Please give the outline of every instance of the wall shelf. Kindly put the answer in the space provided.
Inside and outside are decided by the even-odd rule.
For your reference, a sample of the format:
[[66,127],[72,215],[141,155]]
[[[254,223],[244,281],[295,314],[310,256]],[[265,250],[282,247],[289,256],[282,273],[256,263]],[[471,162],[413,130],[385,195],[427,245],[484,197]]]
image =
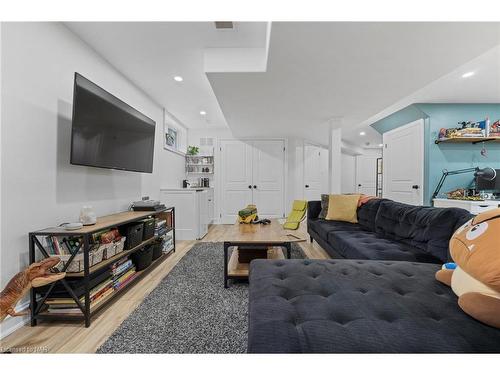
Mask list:
[[435,144],[446,143],[470,143],[475,144],[485,142],[500,142],[500,137],[456,137],[454,138],[445,138],[437,139],[435,140]]
[[214,155],[209,156],[205,155],[186,155],[185,166],[185,170],[187,174],[210,175],[214,174]]

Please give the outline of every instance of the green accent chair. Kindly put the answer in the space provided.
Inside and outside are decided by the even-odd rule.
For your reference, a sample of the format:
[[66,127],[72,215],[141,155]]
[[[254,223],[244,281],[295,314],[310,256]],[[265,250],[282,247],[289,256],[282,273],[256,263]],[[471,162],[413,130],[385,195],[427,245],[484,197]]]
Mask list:
[[283,225],[283,229],[296,230],[299,228],[301,222],[305,219],[306,215],[307,205],[307,201],[303,200],[295,200],[293,203],[292,209],[287,218],[286,221]]

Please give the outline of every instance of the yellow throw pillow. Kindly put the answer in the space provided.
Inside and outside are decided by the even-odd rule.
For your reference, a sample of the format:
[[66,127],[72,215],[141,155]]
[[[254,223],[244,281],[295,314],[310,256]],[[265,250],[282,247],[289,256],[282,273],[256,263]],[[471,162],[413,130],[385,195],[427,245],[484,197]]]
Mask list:
[[357,214],[358,202],[361,195],[348,194],[350,195],[344,195],[331,194],[329,197],[328,211],[327,213],[326,220],[332,220],[343,221],[353,223],[358,223]]

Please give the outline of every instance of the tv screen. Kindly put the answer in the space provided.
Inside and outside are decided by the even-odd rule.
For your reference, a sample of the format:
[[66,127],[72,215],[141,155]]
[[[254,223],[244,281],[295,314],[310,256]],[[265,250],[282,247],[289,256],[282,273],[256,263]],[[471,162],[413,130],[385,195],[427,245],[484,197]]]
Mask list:
[[71,164],[123,170],[152,173],[153,164],[155,125],[154,121],[79,74],[75,72],[73,106],[71,153]]
[[500,169],[495,169],[496,173],[496,177],[492,180],[488,180],[484,179],[483,178],[478,176],[476,179],[476,188],[477,190],[486,191],[500,191]]

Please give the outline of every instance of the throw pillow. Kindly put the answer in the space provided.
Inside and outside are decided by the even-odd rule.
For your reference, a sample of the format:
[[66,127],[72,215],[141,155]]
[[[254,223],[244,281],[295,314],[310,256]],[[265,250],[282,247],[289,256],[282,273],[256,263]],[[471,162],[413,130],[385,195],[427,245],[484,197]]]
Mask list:
[[323,219],[325,219],[327,215],[328,209],[329,195],[327,194],[321,194],[321,210],[318,216],[318,218]]
[[326,220],[332,220],[343,221],[353,223],[358,223],[357,214],[358,202],[361,195],[341,195],[333,194],[329,196],[328,210]]

